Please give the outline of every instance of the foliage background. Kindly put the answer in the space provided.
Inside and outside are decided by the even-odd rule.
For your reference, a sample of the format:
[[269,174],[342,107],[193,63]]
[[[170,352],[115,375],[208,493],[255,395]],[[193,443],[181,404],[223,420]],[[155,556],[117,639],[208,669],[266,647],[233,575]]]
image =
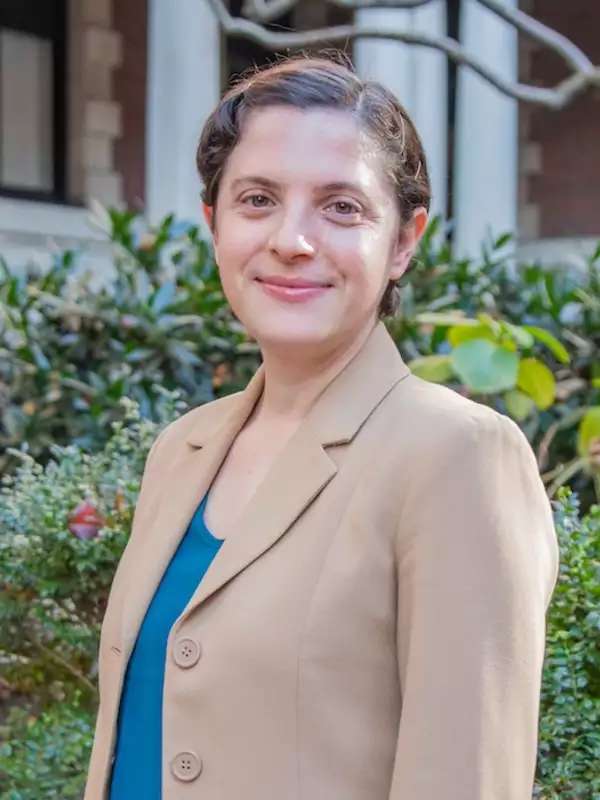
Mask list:
[[[112,436],[101,450],[92,455],[73,445],[52,448],[52,457],[44,467],[27,454],[13,474],[4,478],[0,502],[0,576],[0,651],[2,668],[0,800],[33,800],[80,797],[85,778],[81,768],[89,759],[97,697],[97,643],[112,577],[129,532],[146,454],[160,426],[140,417],[138,405],[124,400],[122,420],[114,423]],[[566,486],[553,503],[561,559],[560,574],[547,617],[547,643],[542,687],[536,796],[551,800],[592,800],[600,794],[600,508],[597,504],[582,517],[577,496]],[[91,539],[78,539],[68,527],[72,510],[83,498],[92,502],[106,521]],[[179,397],[167,396],[165,421],[178,413]]]
[[[95,721],[98,637],[112,577],[128,537],[146,454],[160,427],[186,409],[243,387],[259,363],[259,352],[225,302],[212,253],[195,228],[168,218],[151,231],[131,212],[99,212],[112,241],[115,271],[101,285],[77,270],[77,253],[60,253],[49,272],[30,265],[17,272],[2,261],[0,275],[0,605],[0,800],[80,799]],[[402,278],[400,315],[385,323],[414,371],[514,417],[528,435],[548,484],[567,483],[552,496],[561,553],[560,576],[549,611],[541,703],[539,749],[535,796],[547,800],[591,800],[600,797],[600,510],[597,491],[600,465],[593,446],[600,434],[600,364],[600,248],[579,271],[513,263],[507,252],[509,236],[483,246],[479,261],[455,261],[447,247],[435,245],[432,224],[410,272]],[[97,512],[98,520],[90,540],[78,537],[72,514],[84,500]],[[472,341],[501,354],[498,370],[481,370]],[[528,326],[546,331],[547,336],[526,336]],[[530,368],[539,380],[522,380]]]
[[[137,400],[143,416],[157,421],[161,399],[156,387],[179,391],[189,407],[244,387],[260,360],[258,346],[247,335],[225,300],[211,249],[195,226],[179,223],[169,215],[155,229],[147,229],[139,215],[98,209],[95,216],[112,241],[113,271],[102,281],[78,269],[77,254],[69,251],[57,255],[50,271],[27,265],[17,272],[0,259],[0,472],[11,469],[16,463],[7,448],[21,447],[45,462],[53,443],[74,443],[93,450],[105,443],[121,396]],[[537,453],[540,469],[553,492],[564,479],[579,494],[584,508],[600,498],[600,453],[591,461],[590,442],[600,434],[600,247],[580,269],[551,269],[534,264],[516,264],[510,255],[508,235],[484,245],[479,260],[454,260],[447,245],[436,245],[439,220],[432,220],[416,259],[400,282],[401,302],[399,315],[385,322],[414,373],[445,384],[510,416],[520,424]]]

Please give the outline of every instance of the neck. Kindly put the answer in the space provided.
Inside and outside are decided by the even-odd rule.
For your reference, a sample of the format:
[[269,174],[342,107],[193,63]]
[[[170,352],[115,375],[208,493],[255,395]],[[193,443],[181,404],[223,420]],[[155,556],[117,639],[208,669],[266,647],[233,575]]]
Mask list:
[[255,427],[279,425],[283,428],[299,424],[306,415],[318,397],[326,387],[360,350],[376,324],[369,323],[353,339],[329,348],[326,352],[317,355],[313,353],[303,358],[291,358],[289,349],[264,346],[260,345],[264,368],[265,379],[263,391],[248,423]]

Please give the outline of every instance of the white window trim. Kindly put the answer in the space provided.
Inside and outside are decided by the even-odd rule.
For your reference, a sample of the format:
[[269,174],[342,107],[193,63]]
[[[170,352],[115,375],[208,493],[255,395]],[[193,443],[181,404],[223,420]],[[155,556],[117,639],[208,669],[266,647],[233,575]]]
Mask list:
[[542,238],[528,241],[518,242],[516,246],[516,258],[518,262],[523,263],[536,261],[547,267],[570,266],[581,270],[585,269],[586,261],[594,252],[600,241],[600,231],[597,237],[570,237]]
[[0,197],[0,236],[4,239],[6,235],[13,234],[44,238],[50,236],[59,239],[90,241],[105,241],[106,235],[102,232],[94,228],[89,220],[90,213],[88,209],[38,201]]

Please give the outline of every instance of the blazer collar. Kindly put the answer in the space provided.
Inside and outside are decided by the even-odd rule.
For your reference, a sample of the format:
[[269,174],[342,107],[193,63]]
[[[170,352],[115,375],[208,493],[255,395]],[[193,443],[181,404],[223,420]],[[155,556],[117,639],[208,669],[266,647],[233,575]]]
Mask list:
[[[311,428],[321,444],[325,446],[350,442],[373,409],[395,384],[411,372],[402,357],[383,322],[379,321],[374,327],[360,350],[325,388],[314,404],[306,419],[307,426]],[[188,443],[200,448],[213,439],[221,437],[229,430],[240,430],[252,411],[264,388],[264,365],[261,364],[243,391],[232,397],[232,407],[223,419],[223,408],[206,406],[206,410],[215,413],[200,415],[188,433],[186,439]]]
[[[173,625],[174,630],[202,603],[271,547],[292,525],[338,472],[337,462],[324,448],[349,443],[373,410],[396,384],[411,373],[382,322],[378,322],[357,354],[333,379],[317,399],[306,417],[274,461],[266,477],[241,513],[242,530],[225,539],[186,607]],[[236,436],[258,400],[264,384],[264,370],[262,364],[243,391],[190,412],[192,424],[179,445],[172,441],[168,463],[164,459],[160,477],[148,490],[146,504],[136,511],[133,536],[145,546],[131,549],[131,556],[122,579],[125,583],[121,638],[126,663],[149,603],[200,501],[208,489]]]

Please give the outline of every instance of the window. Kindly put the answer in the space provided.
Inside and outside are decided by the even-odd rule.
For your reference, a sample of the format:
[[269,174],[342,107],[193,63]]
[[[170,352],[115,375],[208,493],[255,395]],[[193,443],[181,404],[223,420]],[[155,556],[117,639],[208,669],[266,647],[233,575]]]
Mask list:
[[0,0],[0,194],[16,197],[64,202],[66,189],[66,160],[65,153],[66,129],[66,0]]
[[[323,3],[322,0],[304,0],[290,10],[263,26],[268,30],[279,33],[348,24],[353,21],[353,10]],[[273,53],[250,40],[240,37],[228,37],[225,43],[225,53],[222,85],[222,89],[228,88],[232,78],[237,77],[252,65],[261,66],[268,63],[273,64],[276,60]],[[297,49],[305,53],[318,54],[321,49],[332,47],[342,50],[351,57],[353,50],[352,41],[330,43],[326,41],[313,48],[306,46]],[[229,0],[228,5],[231,15],[237,17],[242,16],[243,0]],[[298,50],[286,49],[278,52],[291,55]]]

